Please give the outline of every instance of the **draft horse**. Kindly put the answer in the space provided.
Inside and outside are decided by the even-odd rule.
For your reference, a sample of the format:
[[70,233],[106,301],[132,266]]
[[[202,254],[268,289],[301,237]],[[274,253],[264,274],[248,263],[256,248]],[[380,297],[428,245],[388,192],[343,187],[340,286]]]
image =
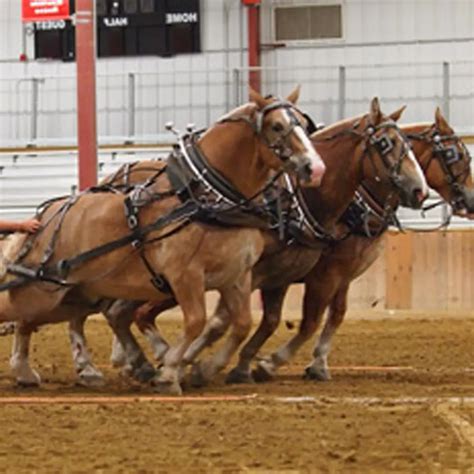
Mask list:
[[[300,92],[297,88],[285,101],[266,99],[252,90],[251,102],[233,111],[208,130],[204,135],[175,154],[174,160],[144,183],[126,193],[98,187],[76,197],[52,201],[41,214],[42,230],[28,240],[19,235],[5,251],[4,261],[7,274],[0,295],[0,320],[20,322],[19,328],[67,320],[82,312],[83,308],[66,299],[73,289],[92,303],[103,299],[156,300],[169,298],[164,281],[183,311],[183,336],[166,353],[161,371],[153,380],[158,391],[181,394],[178,372],[184,352],[203,329],[206,318],[204,292],[211,289],[219,290],[235,321],[228,357],[246,336],[250,328],[251,269],[263,251],[263,240],[259,227],[252,219],[236,228],[225,228],[215,224],[230,210],[241,210],[246,215],[260,214],[256,204],[272,171],[287,170],[305,178],[308,185],[319,186],[325,167],[305,133],[306,122],[294,105]],[[199,179],[205,171],[197,172],[197,184],[189,175],[194,173],[191,156],[200,155],[210,174],[214,171],[239,200],[215,192]],[[37,384],[38,376],[28,365],[29,334],[26,330],[11,362],[18,379]],[[219,205],[225,198],[227,205],[222,212]]]
[[[276,294],[279,288],[301,280],[311,269],[320,257],[322,250],[341,238],[333,227],[350,202],[357,187],[363,179],[382,182],[407,205],[418,208],[427,194],[427,187],[422,172],[412,154],[405,139],[398,129],[394,120],[398,120],[403,108],[387,117],[380,110],[378,100],[373,99],[369,114],[345,120],[311,137],[325,163],[326,171],[322,184],[318,189],[302,189],[298,197],[298,206],[309,237],[304,242],[296,240],[291,246],[282,246],[276,237],[276,232],[266,232],[265,246],[262,256],[252,272],[252,288],[264,288],[265,322],[283,300],[284,294]],[[214,315],[208,323],[202,335],[194,341],[184,356],[183,362],[191,363],[203,348],[211,344],[224,333],[232,322],[232,317],[227,310],[225,303],[222,299]],[[152,344],[155,356],[159,359],[167,352],[167,344],[160,335],[153,322],[157,312],[175,305],[171,299],[158,305],[152,305],[137,313],[136,322]],[[208,382],[217,371],[224,367],[215,356],[194,366],[192,381],[196,386]],[[247,344],[242,353],[240,366],[230,375],[229,381],[249,380],[249,362],[254,354],[250,355]],[[116,347],[113,355],[116,365],[123,361],[123,353]],[[259,332],[258,340],[261,344],[268,336]]]
[[[313,362],[305,369],[305,378],[322,381],[331,379],[327,361],[333,335],[342,323],[347,309],[347,299],[351,282],[361,275],[375,262],[383,247],[383,237],[400,202],[383,183],[364,180],[354,200],[343,215],[339,223],[348,234],[347,238],[328,247],[317,263],[305,277],[302,317],[297,334],[270,355],[261,359],[253,373],[253,379],[260,382],[271,380],[281,366],[287,364],[305,342],[314,335],[321,323],[325,310],[328,309],[327,319],[321,335],[313,353]],[[437,108],[435,115],[435,122],[431,124],[402,125],[401,129],[410,141],[414,153],[426,177],[429,186],[437,191],[445,201],[450,204],[459,216],[470,216],[474,211],[474,188],[470,168],[471,158],[467,149]],[[264,318],[257,332],[268,334],[274,331],[281,317],[282,308],[280,304],[269,318]],[[255,335],[249,343],[252,347],[246,349],[254,355],[259,348],[258,340]],[[278,288],[278,294],[284,294],[286,288]]]

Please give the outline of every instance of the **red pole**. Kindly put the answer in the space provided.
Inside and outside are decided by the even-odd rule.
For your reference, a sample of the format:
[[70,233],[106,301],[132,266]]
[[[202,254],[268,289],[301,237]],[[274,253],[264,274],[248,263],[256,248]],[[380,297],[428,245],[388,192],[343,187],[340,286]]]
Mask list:
[[76,0],[76,64],[78,131],[78,142],[79,156],[78,160],[79,172],[79,189],[83,190],[97,183],[97,140],[96,117],[96,106],[95,59],[96,55],[95,38],[95,0]]
[[[247,7],[248,47],[248,64],[250,68],[256,67],[260,67],[261,64],[260,59],[260,0],[242,0]],[[249,83],[251,87],[257,91],[261,91],[261,82],[260,71],[251,70],[249,74]]]

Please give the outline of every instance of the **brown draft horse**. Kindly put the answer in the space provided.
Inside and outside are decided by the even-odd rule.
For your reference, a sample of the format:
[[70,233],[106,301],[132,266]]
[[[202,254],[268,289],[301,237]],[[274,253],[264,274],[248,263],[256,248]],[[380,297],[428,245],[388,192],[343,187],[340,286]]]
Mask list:
[[[326,323],[313,353],[314,359],[306,369],[305,376],[310,379],[319,380],[330,380],[330,374],[327,361],[332,337],[343,321],[346,312],[348,292],[351,282],[362,274],[374,263],[381,251],[383,243],[383,236],[387,226],[383,219],[383,205],[390,191],[380,184],[363,182],[374,200],[373,205],[376,212],[369,226],[355,226],[348,238],[329,247],[309,273],[304,280],[305,288],[303,303],[303,318],[300,324],[298,333],[278,349],[269,357],[259,361],[256,370],[252,373],[257,381],[270,380],[280,366],[289,362],[301,346],[313,336],[321,323],[325,310],[329,308]],[[400,127],[410,140],[415,154],[426,176],[429,185],[438,192],[445,201],[451,204],[455,213],[461,216],[473,215],[474,209],[474,186],[470,169],[471,156],[466,148],[442,115],[438,107],[433,124],[404,125]],[[281,316],[281,305],[265,319],[258,331],[267,331],[267,327],[275,328]],[[391,202],[392,210],[397,206],[399,202]],[[279,293],[283,295],[286,289],[281,288]],[[250,352],[257,352],[255,346]]]
[[[250,316],[251,269],[264,249],[260,229],[246,227],[227,229],[192,221],[187,214],[178,214],[190,200],[183,204],[173,191],[165,173],[158,173],[148,184],[133,191],[133,201],[135,221],[124,219],[124,209],[130,196],[115,192],[91,192],[82,194],[76,199],[60,200],[51,204],[41,215],[43,230],[30,241],[28,252],[22,256],[25,237],[21,236],[5,251],[5,260],[11,264],[20,256],[21,272],[35,271],[35,277],[22,286],[11,288],[0,294],[0,321],[15,321],[32,326],[66,320],[76,315],[66,313],[76,307],[63,304],[72,287],[93,302],[104,298],[138,300],[155,300],[159,294],[163,299],[170,298],[166,292],[160,294],[149,275],[160,273],[168,283],[183,311],[184,327],[183,336],[166,354],[162,370],[154,381],[158,390],[170,393],[182,393],[177,376],[182,356],[195,337],[201,333],[206,319],[204,292],[209,289],[218,289],[236,320],[227,350],[229,357],[248,333],[251,323]],[[307,175],[312,185],[319,185],[325,167],[304,132],[305,120],[292,104],[296,101],[299,92],[297,88],[285,102],[265,99],[255,92],[251,92],[252,102],[235,110],[206,132],[197,142],[211,169],[217,170],[246,200],[256,197],[265,186],[271,171],[285,168]],[[27,364],[29,337],[27,333],[11,362],[17,376],[27,382],[38,383],[38,377]],[[140,253],[135,246],[123,245],[72,268],[72,263],[77,256],[132,235],[141,235]],[[62,271],[64,261],[69,262],[70,270],[63,278]],[[139,232],[144,227],[153,229],[143,237]],[[166,218],[164,228],[155,227]],[[66,281],[58,286],[58,275]],[[138,231],[131,234],[130,227]],[[39,278],[38,268],[43,272]]]
[[[396,112],[390,118],[382,114],[376,99],[371,102],[370,114],[346,120],[312,136],[313,143],[317,146],[326,166],[326,172],[321,187],[310,195],[304,190],[305,200],[310,206],[310,212],[323,228],[331,229],[351,200],[355,190],[364,177],[370,180],[379,180],[408,205],[419,207],[427,192],[426,182],[420,169],[406,143],[391,119],[398,119],[403,109]],[[265,302],[265,311],[272,313],[284,295],[277,295],[273,289],[299,280],[305,276],[318,259],[329,235],[327,233],[314,239],[320,244],[315,249],[295,245],[283,248],[276,242],[273,234],[268,234],[263,256],[253,271],[252,288],[269,288]],[[183,360],[189,364],[201,350],[223,334],[232,320],[225,307],[225,303],[221,301],[214,316],[210,320],[203,334],[192,343]],[[175,304],[171,300],[139,314],[138,326],[154,344],[154,354],[160,357],[167,350],[167,345],[160,336],[153,323],[157,310],[167,309]],[[208,381],[222,365],[218,365],[214,357],[194,366],[193,380],[194,385],[200,385]],[[231,376],[248,380],[248,368],[240,367],[239,373]],[[385,153],[379,149],[380,140],[388,140],[391,146]],[[392,173],[395,168],[399,174],[396,179]]]

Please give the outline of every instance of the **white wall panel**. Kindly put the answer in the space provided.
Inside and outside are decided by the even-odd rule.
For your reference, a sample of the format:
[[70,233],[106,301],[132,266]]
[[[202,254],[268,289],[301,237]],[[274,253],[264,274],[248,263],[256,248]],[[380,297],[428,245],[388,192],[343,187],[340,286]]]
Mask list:
[[[345,114],[364,113],[371,97],[378,94],[387,108],[394,108],[403,103],[409,104],[406,114],[408,121],[430,120],[435,106],[442,104],[442,62],[451,62],[451,121],[460,129],[473,131],[474,127],[474,40],[452,42],[453,38],[474,38],[474,0],[262,0],[262,42],[267,44],[273,41],[273,7],[281,5],[306,5],[343,3],[344,38],[340,40],[308,43],[289,43],[283,48],[265,50],[262,54],[263,66],[270,68],[262,73],[264,91],[285,95],[297,82],[302,84],[302,102],[318,119],[328,123],[338,118],[338,66],[346,66],[346,97]],[[136,102],[135,129],[138,136],[158,136],[167,120],[174,120],[181,129],[190,120],[203,127],[234,105],[236,94],[245,99],[246,70],[239,73],[240,84],[234,84],[235,75],[232,70],[246,62],[246,55],[240,49],[246,42],[246,27],[239,0],[201,0],[203,53],[166,58],[127,58],[99,59],[97,63],[98,87],[99,133],[101,137],[126,135],[128,131],[128,73],[136,74]],[[36,77],[46,78],[40,89],[38,135],[40,139],[75,140],[75,64],[57,62],[1,63],[2,59],[17,59],[22,47],[22,31],[19,0],[0,0],[0,145],[28,138],[31,127],[31,82],[18,82]],[[27,53],[32,57],[32,37],[27,37]]]

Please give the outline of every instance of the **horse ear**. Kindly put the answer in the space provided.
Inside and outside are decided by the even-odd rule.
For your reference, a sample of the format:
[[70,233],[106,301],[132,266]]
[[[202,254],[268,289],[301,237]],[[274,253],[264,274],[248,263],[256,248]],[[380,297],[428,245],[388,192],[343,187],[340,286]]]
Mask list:
[[405,110],[406,109],[406,105],[404,105],[389,115],[389,118],[394,121],[396,122],[398,121]]
[[449,133],[451,129],[451,128],[443,115],[439,106],[436,108],[435,117],[435,121],[437,128],[441,131],[445,131]]
[[293,91],[287,96],[286,100],[291,103],[295,105],[298,100],[301,86],[299,85],[297,85]]
[[374,97],[371,102],[370,106],[369,119],[370,123],[374,125],[375,124],[379,123],[381,118],[381,113],[379,101],[377,97]]
[[255,90],[251,87],[249,85],[249,97],[250,101],[255,103],[258,105],[259,109],[264,108],[267,104],[267,103],[266,99],[262,96]]

